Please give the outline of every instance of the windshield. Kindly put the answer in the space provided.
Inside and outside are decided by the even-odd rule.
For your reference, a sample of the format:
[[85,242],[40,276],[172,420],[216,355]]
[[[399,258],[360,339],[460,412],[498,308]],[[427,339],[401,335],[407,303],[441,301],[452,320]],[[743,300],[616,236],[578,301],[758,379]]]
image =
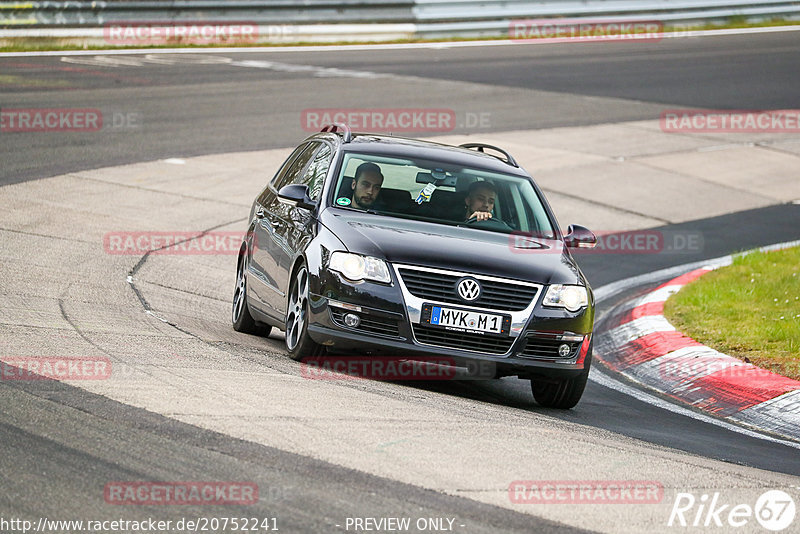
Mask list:
[[429,160],[408,159],[370,154],[346,153],[333,193],[333,206],[447,225],[460,225],[504,233],[522,232],[549,239],[555,238],[554,230],[540,199],[529,180],[519,177],[478,169],[456,167]]

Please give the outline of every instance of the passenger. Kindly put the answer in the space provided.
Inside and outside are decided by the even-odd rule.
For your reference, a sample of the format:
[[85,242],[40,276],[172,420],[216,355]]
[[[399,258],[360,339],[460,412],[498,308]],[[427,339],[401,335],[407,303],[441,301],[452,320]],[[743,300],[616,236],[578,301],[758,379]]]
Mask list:
[[376,201],[380,191],[384,178],[380,168],[377,164],[370,162],[365,162],[358,166],[352,184],[353,193],[351,206],[355,208],[364,210],[382,207]]
[[474,217],[478,221],[484,221],[492,218],[492,211],[494,208],[497,191],[495,186],[491,183],[487,181],[478,181],[470,184],[467,195],[465,199],[465,221]]

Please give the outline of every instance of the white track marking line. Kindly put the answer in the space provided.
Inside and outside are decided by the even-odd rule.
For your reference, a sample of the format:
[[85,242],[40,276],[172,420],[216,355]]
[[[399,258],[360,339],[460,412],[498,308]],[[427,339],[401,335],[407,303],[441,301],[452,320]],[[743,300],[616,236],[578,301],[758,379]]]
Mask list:
[[392,77],[392,75],[386,74],[381,74],[368,71],[359,71],[310,65],[296,64],[290,64],[270,61],[248,60],[232,61],[226,64],[233,66],[252,68],[258,68],[272,70],[280,72],[296,72],[311,73],[317,77],[338,77],[361,78],[381,78]]

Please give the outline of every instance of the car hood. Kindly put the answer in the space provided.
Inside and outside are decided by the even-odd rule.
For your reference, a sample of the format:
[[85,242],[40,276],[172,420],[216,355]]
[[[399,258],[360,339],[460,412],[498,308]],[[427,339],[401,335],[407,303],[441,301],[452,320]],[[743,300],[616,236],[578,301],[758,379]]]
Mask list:
[[564,284],[587,283],[561,240],[536,239],[523,235],[508,234],[404,219],[394,217],[330,208],[321,213],[320,222],[336,235],[351,252],[382,258],[392,263],[425,266],[529,281],[542,284],[560,283]]

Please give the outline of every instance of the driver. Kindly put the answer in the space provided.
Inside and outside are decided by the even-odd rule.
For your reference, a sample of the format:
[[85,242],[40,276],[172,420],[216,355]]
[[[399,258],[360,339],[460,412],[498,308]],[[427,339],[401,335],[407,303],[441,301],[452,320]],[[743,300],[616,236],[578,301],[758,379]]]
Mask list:
[[384,178],[378,165],[371,162],[365,162],[357,167],[352,185],[353,190],[351,207],[364,210],[376,207],[376,200],[380,191]]
[[465,199],[465,221],[474,217],[478,221],[484,221],[492,218],[492,211],[494,208],[497,192],[496,188],[491,182],[485,181],[478,181],[470,184],[467,195]]

